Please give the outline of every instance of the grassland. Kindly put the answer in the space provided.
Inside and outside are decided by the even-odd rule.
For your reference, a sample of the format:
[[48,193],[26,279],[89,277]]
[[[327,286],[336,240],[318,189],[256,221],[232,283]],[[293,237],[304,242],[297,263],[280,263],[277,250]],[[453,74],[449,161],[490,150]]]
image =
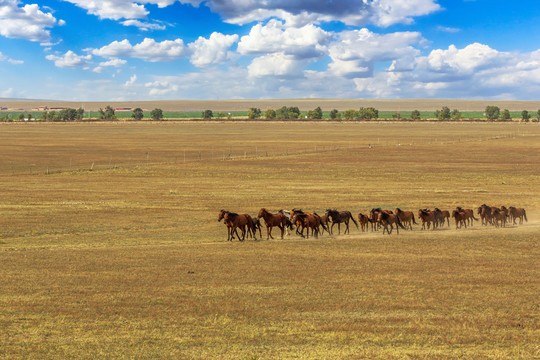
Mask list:
[[[323,124],[256,123],[234,124],[131,124],[3,124],[0,128],[0,223],[0,358],[277,358],[534,358],[539,356],[539,266],[538,235],[540,228],[540,128],[535,124],[399,124],[395,123]],[[222,208],[255,214],[262,205],[271,210],[296,207],[318,211],[331,207],[364,212],[372,207],[401,208],[476,206],[482,203],[516,205],[528,208],[529,223],[504,229],[483,228],[478,225],[466,230],[414,231],[392,236],[370,233],[305,240],[292,236],[285,239],[226,243],[224,225],[217,222],[217,211]]]

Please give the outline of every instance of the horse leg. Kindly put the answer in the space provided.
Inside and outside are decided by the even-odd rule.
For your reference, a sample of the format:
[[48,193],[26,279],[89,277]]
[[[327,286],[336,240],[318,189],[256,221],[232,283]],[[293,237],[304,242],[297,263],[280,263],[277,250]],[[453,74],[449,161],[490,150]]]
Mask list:
[[283,240],[285,229],[283,225],[279,226],[279,227],[281,231],[281,239]]
[[271,226],[267,226],[267,239],[268,241],[271,237],[273,239],[272,235],[271,234],[272,227]]
[[348,234],[346,233],[350,234],[349,224],[349,220],[348,219],[345,221],[346,229],[344,233],[344,234]]

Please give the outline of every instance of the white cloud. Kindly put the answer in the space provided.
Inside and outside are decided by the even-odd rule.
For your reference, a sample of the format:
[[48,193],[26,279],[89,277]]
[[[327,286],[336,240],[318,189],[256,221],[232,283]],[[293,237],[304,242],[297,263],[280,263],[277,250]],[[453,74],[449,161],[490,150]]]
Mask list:
[[248,72],[251,77],[261,77],[268,76],[286,78],[295,78],[303,76],[303,68],[307,65],[307,61],[303,60],[297,60],[294,56],[281,53],[275,53],[263,56],[254,59],[248,67]]
[[238,45],[238,53],[246,55],[253,55],[275,53],[281,53],[294,56],[299,59],[308,58],[315,58],[323,56],[327,51],[327,47],[332,35],[318,27],[311,24],[296,28],[286,27],[282,22],[275,20],[270,20],[266,25],[258,24],[252,27],[249,34],[242,37]]
[[173,41],[169,40],[158,42],[150,38],[145,38],[140,44],[133,45],[126,39],[119,41],[115,41],[99,49],[90,50],[94,55],[109,58],[116,58],[120,57],[137,58],[142,59],[146,61],[153,62],[169,61],[180,58],[184,53],[185,49],[183,41],[180,38]]
[[167,26],[160,24],[154,23],[142,22],[138,20],[132,20],[126,20],[121,22],[122,25],[127,26],[134,26],[138,28],[143,31],[156,30],[165,30]]
[[170,94],[173,94],[178,91],[179,87],[175,84],[173,84],[167,81],[161,81],[157,80],[159,81],[150,82],[145,84],[145,87],[149,88],[149,95],[152,96],[162,96]]
[[13,88],[8,88],[0,93],[0,97],[5,98],[9,98],[13,96],[14,92]]
[[[146,4],[154,4],[161,8],[169,6],[176,2],[176,0],[152,0],[148,1],[144,0],[137,1],[127,0],[63,0],[74,4],[83,9],[87,10],[88,14],[97,16],[101,19],[109,19],[113,20],[128,19],[139,19],[146,18],[149,12],[145,7]],[[202,2],[198,0],[179,0],[180,3],[197,6]],[[148,24],[149,26],[144,30],[155,30],[155,24]],[[130,23],[129,25],[123,24],[129,27],[130,25],[139,26],[134,23]]]
[[58,20],[50,13],[46,13],[40,10],[38,4],[27,4],[21,7],[18,0],[0,0],[0,35],[9,38],[18,38],[36,42],[44,42],[49,41],[51,37],[49,28],[59,25],[66,23],[62,20]]
[[60,56],[52,55],[47,55],[46,58],[47,60],[54,61],[55,66],[61,68],[77,68],[88,69],[89,63],[93,56],[89,55],[78,55],[69,49],[65,54]]
[[419,44],[424,40],[419,32],[399,32],[387,34],[376,34],[364,28],[359,30],[345,31],[338,34],[338,39],[329,46],[329,56],[333,60],[329,67],[330,71],[337,75],[353,78],[370,76],[373,74],[374,64],[380,62],[393,61],[392,67],[388,70],[395,71],[411,70],[414,66],[415,57],[419,55],[419,50],[412,46],[415,44]]
[[17,65],[22,64],[25,62],[22,60],[18,60],[12,59],[4,55],[0,52],[0,62],[5,61],[6,61],[12,64]]
[[358,0],[335,0],[331,1],[311,0],[276,0],[272,1],[262,0],[231,0],[227,1],[219,0],[208,0],[204,3],[212,10],[223,16],[228,22],[240,24],[244,24],[255,21],[261,21],[273,17],[284,19],[291,23],[304,25],[311,22],[334,21],[340,21],[350,25],[365,25],[370,23],[380,26],[388,26],[398,23],[408,24],[413,21],[413,17],[426,15],[441,9],[435,0],[378,0],[374,1]]
[[208,39],[200,37],[195,41],[189,44],[188,46],[191,52],[191,62],[196,66],[200,67],[215,63],[219,63],[225,61],[230,57],[230,53],[228,50],[234,43],[238,41],[238,35],[225,35],[214,31]]
[[135,74],[131,76],[129,80],[124,83],[124,86],[127,87],[134,85],[137,79],[137,77]]

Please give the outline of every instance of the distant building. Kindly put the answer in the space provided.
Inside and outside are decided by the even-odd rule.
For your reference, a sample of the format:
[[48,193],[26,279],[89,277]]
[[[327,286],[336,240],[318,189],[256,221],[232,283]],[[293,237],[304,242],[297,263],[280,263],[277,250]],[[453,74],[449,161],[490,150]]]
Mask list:
[[129,107],[118,107],[120,108],[115,108],[115,111],[130,111],[133,109]]

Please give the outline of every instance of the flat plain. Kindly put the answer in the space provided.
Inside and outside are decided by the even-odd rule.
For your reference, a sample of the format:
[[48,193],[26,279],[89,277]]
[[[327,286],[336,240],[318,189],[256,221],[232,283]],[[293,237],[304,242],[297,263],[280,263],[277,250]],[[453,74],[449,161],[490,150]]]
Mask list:
[[[224,359],[311,358],[538,358],[539,308],[540,127],[536,124],[494,123],[168,123],[0,124],[0,358],[220,358]],[[528,222],[503,228],[483,227],[477,222],[472,228],[456,230],[454,225],[434,231],[413,230],[390,236],[352,229],[351,235],[328,235],[307,240],[293,235],[275,239],[227,243],[225,226],[216,220],[219,209],[255,214],[263,206],[271,211],[294,208],[320,212],[330,207],[364,213],[374,207],[396,209],[475,207],[481,204],[522,206],[528,210]]]

